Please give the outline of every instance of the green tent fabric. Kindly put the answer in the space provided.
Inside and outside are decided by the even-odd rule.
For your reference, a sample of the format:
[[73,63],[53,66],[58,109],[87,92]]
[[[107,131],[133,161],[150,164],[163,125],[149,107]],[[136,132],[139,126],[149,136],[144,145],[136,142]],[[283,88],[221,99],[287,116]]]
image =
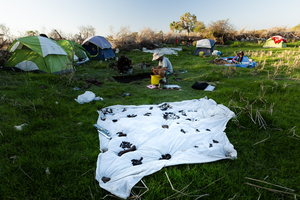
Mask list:
[[[73,57],[73,59],[76,63],[78,65],[86,62],[90,60],[91,60],[91,58],[90,54],[86,51],[84,47],[83,48],[80,44],[73,42],[75,41],[67,40],[60,40],[56,42],[67,52],[67,53],[71,61]],[[74,51],[75,55],[74,57],[73,53]]]
[[283,48],[287,47],[286,43],[288,42],[285,40],[286,39],[280,36],[273,36],[269,38],[266,42],[263,47],[266,48]]
[[[69,72],[74,70],[71,62],[68,57],[66,52],[62,48],[62,47],[52,40],[45,37],[37,36],[30,36],[16,39],[8,49],[9,52],[13,52],[8,62],[10,66],[17,68],[24,71],[38,71],[48,73],[54,73],[56,74]],[[7,64],[5,67],[9,67]]]

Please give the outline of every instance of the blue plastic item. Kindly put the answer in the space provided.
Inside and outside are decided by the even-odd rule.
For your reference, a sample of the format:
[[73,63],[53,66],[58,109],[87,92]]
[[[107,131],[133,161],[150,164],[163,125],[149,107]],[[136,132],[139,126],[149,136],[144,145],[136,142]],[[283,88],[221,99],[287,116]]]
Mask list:
[[95,129],[99,132],[97,133],[99,133],[105,137],[110,140],[112,139],[109,131],[106,129],[102,127],[97,124],[94,124]]

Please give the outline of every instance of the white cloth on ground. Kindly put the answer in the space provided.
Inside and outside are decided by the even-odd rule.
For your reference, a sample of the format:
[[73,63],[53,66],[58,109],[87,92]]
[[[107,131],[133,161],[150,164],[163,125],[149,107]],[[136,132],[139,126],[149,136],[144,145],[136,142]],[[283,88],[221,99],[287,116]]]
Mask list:
[[[232,159],[237,158],[237,153],[224,132],[227,122],[236,115],[225,106],[218,104],[213,99],[201,98],[202,99],[186,100],[179,102],[164,103],[157,105],[142,105],[138,106],[130,105],[117,105],[104,108],[97,112],[100,114],[96,123],[110,132],[113,139],[109,140],[99,133],[100,149],[105,149],[105,152],[98,155],[96,173],[96,180],[98,180],[100,187],[125,200],[130,194],[132,187],[140,181],[143,177],[154,173],[167,166],[185,164],[206,163],[224,159]],[[129,150],[121,145],[125,142],[128,148],[136,146],[136,150],[128,152],[120,156],[117,154],[124,150]],[[133,165],[133,159],[142,161],[140,165]],[[168,154],[172,157],[169,159],[159,159]],[[120,133],[127,134],[122,138]]]

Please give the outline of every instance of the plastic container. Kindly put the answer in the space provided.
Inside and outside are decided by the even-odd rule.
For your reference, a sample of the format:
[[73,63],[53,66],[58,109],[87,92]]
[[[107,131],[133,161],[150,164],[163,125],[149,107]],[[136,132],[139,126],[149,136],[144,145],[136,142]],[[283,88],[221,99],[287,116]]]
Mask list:
[[160,76],[158,75],[151,75],[151,84],[154,85],[158,85],[159,84]]
[[129,68],[127,72],[127,74],[132,74],[133,70],[133,68]]

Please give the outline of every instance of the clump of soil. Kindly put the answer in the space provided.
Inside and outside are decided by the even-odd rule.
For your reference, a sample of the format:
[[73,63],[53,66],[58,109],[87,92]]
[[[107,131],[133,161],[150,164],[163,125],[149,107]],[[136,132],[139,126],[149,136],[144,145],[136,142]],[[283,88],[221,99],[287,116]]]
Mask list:
[[128,83],[133,82],[138,80],[149,79],[150,81],[151,77],[151,75],[154,73],[146,73],[144,74],[129,75],[121,76],[115,76],[113,77],[117,82],[122,83]]
[[[101,87],[103,83],[103,82],[97,80],[97,78],[91,78],[84,80],[86,84],[82,86],[86,89],[87,89],[91,87],[93,85],[97,85],[95,86]],[[82,78],[79,78],[79,80],[82,80]]]
[[213,64],[221,65],[230,64],[228,62],[220,58],[216,58],[210,61],[206,61]]

